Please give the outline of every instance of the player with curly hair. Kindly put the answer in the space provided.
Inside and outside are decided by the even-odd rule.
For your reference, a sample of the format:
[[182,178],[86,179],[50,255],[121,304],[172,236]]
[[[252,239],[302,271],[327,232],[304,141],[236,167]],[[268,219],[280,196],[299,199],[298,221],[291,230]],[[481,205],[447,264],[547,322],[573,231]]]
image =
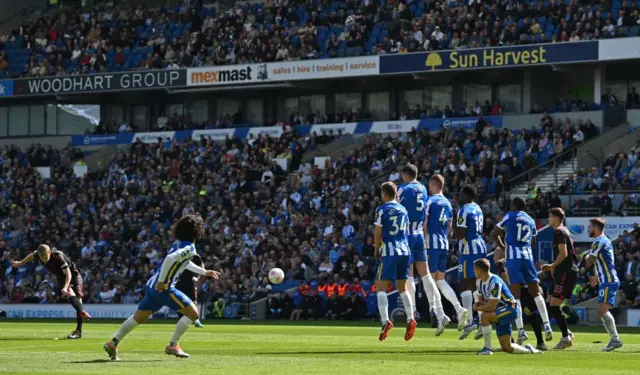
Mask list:
[[160,270],[147,281],[145,297],[140,303],[136,312],[124,322],[112,340],[104,344],[104,349],[112,360],[118,360],[118,344],[128,334],[140,324],[144,322],[155,312],[166,306],[182,314],[177,324],[169,343],[165,349],[165,353],[171,355],[182,358],[190,357],[179,347],[179,340],[191,324],[198,319],[198,310],[193,301],[175,286],[182,272],[186,269],[197,274],[218,279],[220,274],[215,271],[206,270],[192,262],[192,258],[196,255],[195,242],[203,237],[205,229],[203,219],[198,215],[185,215],[175,225],[173,229],[175,240],[163,262]]

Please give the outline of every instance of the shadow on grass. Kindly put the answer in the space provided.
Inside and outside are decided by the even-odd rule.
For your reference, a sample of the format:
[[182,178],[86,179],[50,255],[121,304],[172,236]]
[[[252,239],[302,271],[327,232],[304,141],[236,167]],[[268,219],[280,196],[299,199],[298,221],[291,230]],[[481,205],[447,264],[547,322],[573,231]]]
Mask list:
[[350,350],[334,351],[290,351],[268,352],[256,352],[255,355],[326,355],[355,354],[402,354],[417,355],[422,354],[429,355],[427,354],[442,355],[457,355],[464,354],[475,353],[479,350],[469,349],[448,349],[446,350],[396,350],[356,350],[348,351]]
[[92,360],[76,361],[64,362],[62,363],[71,364],[85,364],[106,363],[116,363],[120,362],[129,363],[138,363],[157,362],[161,362],[161,360],[160,359],[142,360],[125,360],[113,361],[109,359],[94,359]]

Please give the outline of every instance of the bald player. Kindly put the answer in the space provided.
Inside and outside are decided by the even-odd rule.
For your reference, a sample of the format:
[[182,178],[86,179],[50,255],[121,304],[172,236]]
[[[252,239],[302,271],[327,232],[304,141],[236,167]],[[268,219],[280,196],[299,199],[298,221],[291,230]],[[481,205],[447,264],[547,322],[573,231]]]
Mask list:
[[77,266],[63,253],[54,249],[52,250],[47,244],[40,244],[35,252],[29,254],[22,261],[12,261],[13,268],[19,268],[32,261],[40,262],[48,271],[57,277],[57,294],[67,299],[76,311],[77,326],[75,330],[66,337],[69,339],[80,339],[82,336],[82,331],[83,319],[90,319],[91,317],[84,309],[82,302],[83,292],[83,282],[81,273]]

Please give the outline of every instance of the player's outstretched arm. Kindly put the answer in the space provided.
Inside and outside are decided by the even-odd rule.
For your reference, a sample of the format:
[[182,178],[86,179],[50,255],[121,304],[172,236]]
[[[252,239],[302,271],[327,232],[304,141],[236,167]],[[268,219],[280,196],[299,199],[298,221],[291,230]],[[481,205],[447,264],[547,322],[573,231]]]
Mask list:
[[461,240],[465,238],[467,229],[466,218],[464,212],[461,211],[463,210],[459,210],[456,221],[453,224],[453,235],[455,239]]
[[[534,248],[536,243],[537,237],[538,236],[534,234],[533,236],[532,234],[531,243],[531,247]],[[565,247],[566,249],[566,246]]]
[[503,229],[496,226],[492,232],[492,236],[495,242],[500,249],[506,249],[506,247],[504,241],[504,231]]
[[498,300],[493,298],[486,301],[484,301],[476,303],[473,308],[475,311],[484,312],[494,312],[496,308],[498,301]]
[[425,220],[423,224],[424,237],[427,238],[428,238],[429,235],[428,230],[429,214],[430,210],[431,200],[432,199],[428,198],[427,201],[425,208]]
[[376,260],[380,260],[381,256],[380,251],[380,247],[382,243],[382,226],[380,225],[376,225],[374,231],[374,256]]
[[21,267],[30,262],[33,260],[33,253],[29,253],[25,258],[20,261],[12,261],[12,266],[13,268],[17,268]]
[[207,270],[197,265],[193,262],[190,262],[187,266],[187,270],[188,270],[199,275],[204,275],[202,276],[210,277],[216,280],[219,279],[220,273],[216,271],[211,270]]
[[62,290],[62,295],[65,296],[70,297],[75,296],[75,294],[71,288],[70,289],[71,277],[72,277],[71,272],[68,266],[67,266],[62,269],[62,270],[65,276],[65,279]]

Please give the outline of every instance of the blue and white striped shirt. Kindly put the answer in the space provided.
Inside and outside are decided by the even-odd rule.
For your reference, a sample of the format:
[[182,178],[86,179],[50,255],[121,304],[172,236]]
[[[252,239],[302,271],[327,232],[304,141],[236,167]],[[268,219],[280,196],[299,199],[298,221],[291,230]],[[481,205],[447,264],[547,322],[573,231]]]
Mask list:
[[398,196],[402,205],[406,208],[409,219],[409,233],[415,235],[423,234],[423,228],[426,215],[425,214],[425,209],[428,198],[428,194],[424,185],[416,181],[415,181],[402,185],[398,189]]
[[159,271],[148,280],[147,285],[152,288],[160,281],[167,286],[167,290],[170,287],[174,287],[182,272],[186,269],[194,255],[196,255],[196,250],[194,244],[190,242],[176,240],[172,245]]
[[427,250],[442,250],[449,251],[448,231],[451,219],[452,219],[452,208],[451,204],[447,198],[440,194],[434,194],[427,201],[426,210],[426,215],[428,236],[426,236],[427,246]]
[[467,204],[459,210],[457,220],[457,227],[462,228],[466,228],[466,233],[465,238],[461,241],[461,245],[460,247],[462,255],[470,255],[487,254],[487,248],[484,240],[482,236],[483,228],[483,214],[481,208],[474,202],[472,202]]
[[410,252],[407,239],[408,225],[409,221],[406,209],[399,203],[395,201],[390,201],[379,206],[376,210],[376,217],[374,222],[375,226],[382,227],[382,242],[379,250],[381,257],[409,256]]
[[497,224],[497,227],[505,231],[506,248],[506,260],[517,259],[524,259],[533,260],[531,244],[533,240],[537,235],[537,231],[535,222],[527,213],[520,211],[513,211],[505,214],[502,221]]
[[592,245],[592,247],[589,252],[590,255],[596,258],[595,267],[597,277],[600,284],[604,284],[619,283],[620,281],[617,274],[614,255],[613,246],[610,240],[603,234],[596,238]]

